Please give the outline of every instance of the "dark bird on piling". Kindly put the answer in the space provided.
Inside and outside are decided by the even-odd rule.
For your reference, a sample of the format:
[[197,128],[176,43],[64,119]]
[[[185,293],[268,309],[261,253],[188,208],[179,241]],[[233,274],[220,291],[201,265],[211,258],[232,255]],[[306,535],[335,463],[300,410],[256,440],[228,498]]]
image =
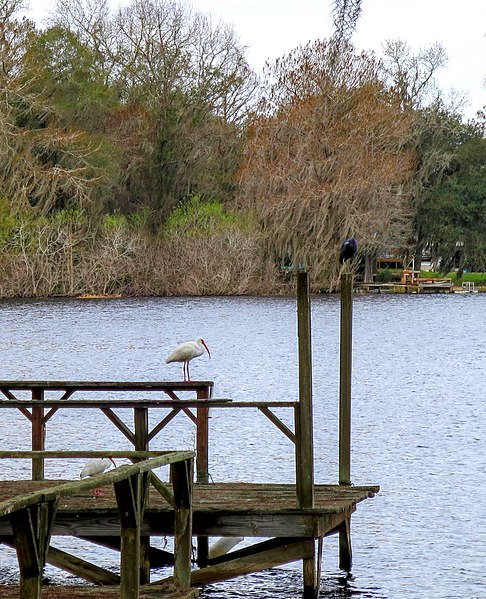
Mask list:
[[347,261],[353,258],[357,252],[358,248],[357,242],[354,237],[350,237],[345,240],[341,246],[340,250],[339,259],[339,263],[342,264]]
[[208,353],[210,359],[210,352],[206,344],[202,338],[199,338],[195,341],[191,341],[183,343],[176,347],[169,355],[166,359],[166,363],[177,362],[183,362],[183,371],[184,381],[190,381],[189,362],[194,358],[203,355],[205,349]]

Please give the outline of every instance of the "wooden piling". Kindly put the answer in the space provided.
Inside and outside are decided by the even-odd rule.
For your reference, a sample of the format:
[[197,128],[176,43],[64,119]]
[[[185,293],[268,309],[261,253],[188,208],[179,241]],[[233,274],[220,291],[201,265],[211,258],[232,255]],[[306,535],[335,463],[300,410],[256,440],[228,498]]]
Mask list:
[[[205,406],[196,408],[196,481],[199,483],[209,483],[209,408]],[[208,537],[202,536],[197,537],[197,562],[200,568],[207,566],[209,550],[209,541]],[[198,400],[208,400],[211,392],[207,389],[197,389],[196,394]]]
[[352,567],[352,552],[351,539],[350,522],[350,518],[346,518],[339,527],[339,565],[340,569],[350,572]]
[[314,501],[313,450],[313,430],[311,340],[310,297],[308,272],[303,270],[297,272],[297,302],[298,334],[299,384],[299,401],[298,418],[296,424],[298,441],[296,445],[296,466],[297,508],[312,508]]
[[121,541],[120,548],[120,599],[138,599],[140,588],[140,545],[141,513],[142,509],[141,502],[142,493],[141,484],[141,475],[137,474],[114,484],[121,527],[120,537]]
[[[148,430],[148,409],[144,407],[138,408],[134,408],[134,427],[135,449],[139,451],[149,451]],[[150,536],[142,536],[140,539],[140,584],[146,584],[150,582]],[[153,473],[147,476],[156,477]]]
[[42,501],[11,513],[10,517],[16,551],[19,565],[20,579],[20,599],[40,599],[41,593],[43,569],[45,565],[47,552],[49,544],[54,517],[57,507],[58,499],[50,501]]
[[341,305],[340,328],[340,375],[339,398],[339,483],[345,485],[351,485],[350,469],[351,451],[351,380],[352,358],[352,304],[353,274],[344,272],[341,277]]
[[[308,272],[300,269],[297,273],[297,305],[299,384],[299,404],[296,413],[296,431],[298,440],[296,444],[296,484],[297,508],[312,508],[314,504],[313,445],[312,377],[311,340],[310,288]],[[317,567],[315,545],[314,539],[306,540],[308,556],[303,555],[303,571],[304,593],[305,599],[317,597]]]
[[171,464],[171,477],[173,482],[174,502],[175,513],[174,520],[174,580],[178,587],[184,589],[189,589],[191,585],[191,562],[192,540],[192,497],[193,463],[192,459]]

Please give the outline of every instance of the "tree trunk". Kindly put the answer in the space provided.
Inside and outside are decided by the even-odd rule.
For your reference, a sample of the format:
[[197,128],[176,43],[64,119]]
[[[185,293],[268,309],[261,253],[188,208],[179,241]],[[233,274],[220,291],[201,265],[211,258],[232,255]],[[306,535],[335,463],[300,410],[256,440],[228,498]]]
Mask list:
[[372,283],[373,281],[375,258],[376,258],[375,254],[371,254],[365,253],[365,264],[364,279],[364,283]]

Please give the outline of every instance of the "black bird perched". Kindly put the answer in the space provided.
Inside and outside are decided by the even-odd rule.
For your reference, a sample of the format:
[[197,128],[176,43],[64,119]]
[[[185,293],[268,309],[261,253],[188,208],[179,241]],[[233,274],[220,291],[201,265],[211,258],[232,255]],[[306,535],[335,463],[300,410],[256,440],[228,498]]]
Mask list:
[[356,239],[353,237],[348,237],[343,243],[340,249],[339,259],[339,263],[342,264],[346,261],[354,257],[357,252],[358,246]]

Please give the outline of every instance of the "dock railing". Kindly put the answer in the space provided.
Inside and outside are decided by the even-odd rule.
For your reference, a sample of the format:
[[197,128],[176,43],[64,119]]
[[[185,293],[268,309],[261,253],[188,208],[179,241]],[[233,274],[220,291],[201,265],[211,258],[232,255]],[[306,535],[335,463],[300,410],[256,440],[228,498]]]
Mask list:
[[[134,464],[121,466],[102,474],[85,479],[47,487],[28,494],[15,496],[0,503],[0,517],[10,516],[20,573],[20,599],[40,599],[41,595],[43,569],[45,565],[50,542],[51,532],[60,499],[78,494],[82,492],[113,484],[118,508],[121,528],[120,537],[120,599],[133,599],[139,596],[141,555],[141,526],[151,471],[162,466],[171,465],[172,491],[167,487],[163,495],[175,510],[174,549],[174,580],[181,589],[189,589],[191,581],[193,451],[140,452],[109,452],[68,451],[48,452],[42,451],[35,454],[38,459],[53,458],[96,457],[109,455],[115,457],[129,457],[143,460]],[[11,459],[30,457],[31,451],[2,451],[0,457]]]
[[[8,399],[0,401],[0,409],[18,409],[32,424],[32,480],[44,480],[45,438],[47,422],[60,410],[73,409],[96,410],[108,418],[130,442],[136,451],[148,451],[150,443],[179,413],[189,418],[196,428],[196,483],[209,483],[209,409],[258,409],[295,445],[296,508],[313,508],[314,492],[313,469],[308,466],[312,464],[312,434],[307,414],[307,406],[298,401],[233,401],[229,399],[210,399],[213,382],[198,381],[186,383],[170,382],[124,383],[102,382],[92,383],[84,382],[0,381],[0,392]],[[171,399],[78,399],[75,395],[82,391],[109,392],[112,396],[116,392],[145,394],[156,391],[166,394]],[[197,540],[197,561],[200,566],[206,566],[209,548],[208,538],[199,536]],[[275,412],[276,408],[287,408],[293,411],[294,431],[281,420]],[[126,423],[114,410],[123,408],[133,411],[133,426]],[[165,414],[150,431],[149,427],[149,412],[165,410]],[[164,489],[162,482],[153,473],[150,483],[163,495]],[[177,394],[180,390],[196,392],[196,399],[180,399]],[[18,399],[15,394],[21,391],[31,391],[31,399]],[[47,392],[61,392],[60,400],[47,398]]]
[[[302,479],[310,477],[306,466],[309,461],[307,442],[302,443],[301,404],[297,401],[233,401],[229,399],[210,399],[212,382],[194,382],[181,384],[176,382],[138,383],[84,382],[0,381],[0,392],[9,399],[0,400],[0,409],[17,409],[30,421],[32,430],[32,452],[9,452],[32,460],[32,480],[44,480],[44,460],[51,455],[45,451],[46,425],[58,411],[71,409],[95,410],[107,417],[134,447],[135,452],[129,451],[134,460],[139,452],[148,452],[150,444],[179,413],[187,416],[196,428],[196,482],[209,483],[209,409],[257,409],[271,421],[295,446],[295,456],[297,500],[297,507],[309,507],[309,482]],[[148,392],[161,391],[170,395],[170,399],[96,399],[76,398],[77,394],[86,390],[103,392],[108,391],[113,395],[116,391],[133,392],[146,396]],[[281,408],[293,410],[294,431],[274,411]],[[197,394],[196,399],[181,399],[176,394],[182,387],[186,392],[190,387]],[[161,410],[165,412],[153,427],[149,430],[149,414]],[[132,410],[133,425],[116,413],[117,409]],[[32,399],[20,399],[15,396],[20,391],[31,391]],[[46,398],[47,391],[61,393],[61,399]],[[85,452],[63,452],[72,457],[85,457]],[[311,477],[311,490],[314,483]],[[0,451],[0,457],[6,453]]]

